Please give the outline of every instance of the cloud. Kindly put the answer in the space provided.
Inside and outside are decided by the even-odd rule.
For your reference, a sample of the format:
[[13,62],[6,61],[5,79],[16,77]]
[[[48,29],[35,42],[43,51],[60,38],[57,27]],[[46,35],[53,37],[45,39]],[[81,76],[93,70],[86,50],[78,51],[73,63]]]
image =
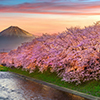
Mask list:
[[[68,3],[61,2],[63,3],[56,2],[58,3],[54,2],[41,2],[37,3],[25,3],[16,5],[8,6],[0,5],[0,12],[20,13],[27,13],[42,14],[61,14],[76,15],[100,15],[99,10],[98,12],[96,11],[95,13],[95,10],[100,9],[100,2],[88,3],[83,3],[67,2]],[[92,8],[93,12],[91,10]]]

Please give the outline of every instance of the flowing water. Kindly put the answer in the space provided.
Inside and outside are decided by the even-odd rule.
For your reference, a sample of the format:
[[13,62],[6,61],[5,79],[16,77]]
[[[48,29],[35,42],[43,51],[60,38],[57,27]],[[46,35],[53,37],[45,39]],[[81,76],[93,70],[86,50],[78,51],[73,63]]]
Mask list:
[[32,81],[26,80],[22,78],[16,76],[8,72],[0,72],[0,100],[87,100],[87,99],[79,97],[80,96],[73,95],[69,93],[63,92],[59,90],[52,88],[48,86],[37,83]]

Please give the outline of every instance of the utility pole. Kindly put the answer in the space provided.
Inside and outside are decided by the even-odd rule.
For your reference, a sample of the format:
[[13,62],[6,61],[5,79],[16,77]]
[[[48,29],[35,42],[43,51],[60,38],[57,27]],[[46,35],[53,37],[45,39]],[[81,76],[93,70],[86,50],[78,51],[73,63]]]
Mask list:
[[6,49],[1,49],[1,52],[4,52],[5,50]]
[[6,49],[3,49],[3,53],[5,50]]

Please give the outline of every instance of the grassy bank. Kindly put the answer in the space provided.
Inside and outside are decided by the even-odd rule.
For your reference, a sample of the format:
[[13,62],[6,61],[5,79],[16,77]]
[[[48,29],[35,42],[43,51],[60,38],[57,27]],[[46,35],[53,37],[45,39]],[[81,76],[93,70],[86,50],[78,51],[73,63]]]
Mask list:
[[58,77],[56,73],[50,73],[50,71],[46,71],[43,73],[37,71],[39,70],[34,71],[34,73],[30,73],[29,75],[29,71],[24,71],[26,70],[22,71],[20,67],[20,69],[13,68],[13,69],[2,66],[0,66],[0,71],[2,68],[2,71],[8,71],[24,75],[37,79],[51,83],[55,84],[59,86],[64,87],[75,90],[88,94],[95,96],[96,96],[100,97],[100,80],[96,81],[95,80],[83,83],[77,86],[76,87],[75,83],[68,83],[60,80],[62,79]]
[[0,71],[8,71],[9,68],[4,66],[0,65]]

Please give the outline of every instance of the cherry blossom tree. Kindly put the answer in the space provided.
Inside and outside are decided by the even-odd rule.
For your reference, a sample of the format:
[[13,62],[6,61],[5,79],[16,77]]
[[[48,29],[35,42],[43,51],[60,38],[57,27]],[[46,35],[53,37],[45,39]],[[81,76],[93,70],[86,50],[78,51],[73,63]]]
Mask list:
[[83,82],[95,79],[95,80],[99,80],[100,78],[100,26],[99,22],[94,25],[86,27],[82,29],[78,28],[80,27],[75,27],[67,28],[66,31],[65,31],[61,33],[49,35],[50,34],[44,34],[41,36],[37,38],[33,39],[33,41],[24,43],[19,47],[15,50],[13,50],[8,53],[4,54],[0,54],[0,64],[6,63],[4,64],[9,67],[14,66],[17,68],[21,67],[27,70],[30,70],[30,74],[32,72],[38,67],[39,71],[41,72],[46,71],[49,67],[51,72],[56,72],[60,78],[61,76],[63,81],[72,82],[76,82],[76,84],[81,84],[79,83]]

